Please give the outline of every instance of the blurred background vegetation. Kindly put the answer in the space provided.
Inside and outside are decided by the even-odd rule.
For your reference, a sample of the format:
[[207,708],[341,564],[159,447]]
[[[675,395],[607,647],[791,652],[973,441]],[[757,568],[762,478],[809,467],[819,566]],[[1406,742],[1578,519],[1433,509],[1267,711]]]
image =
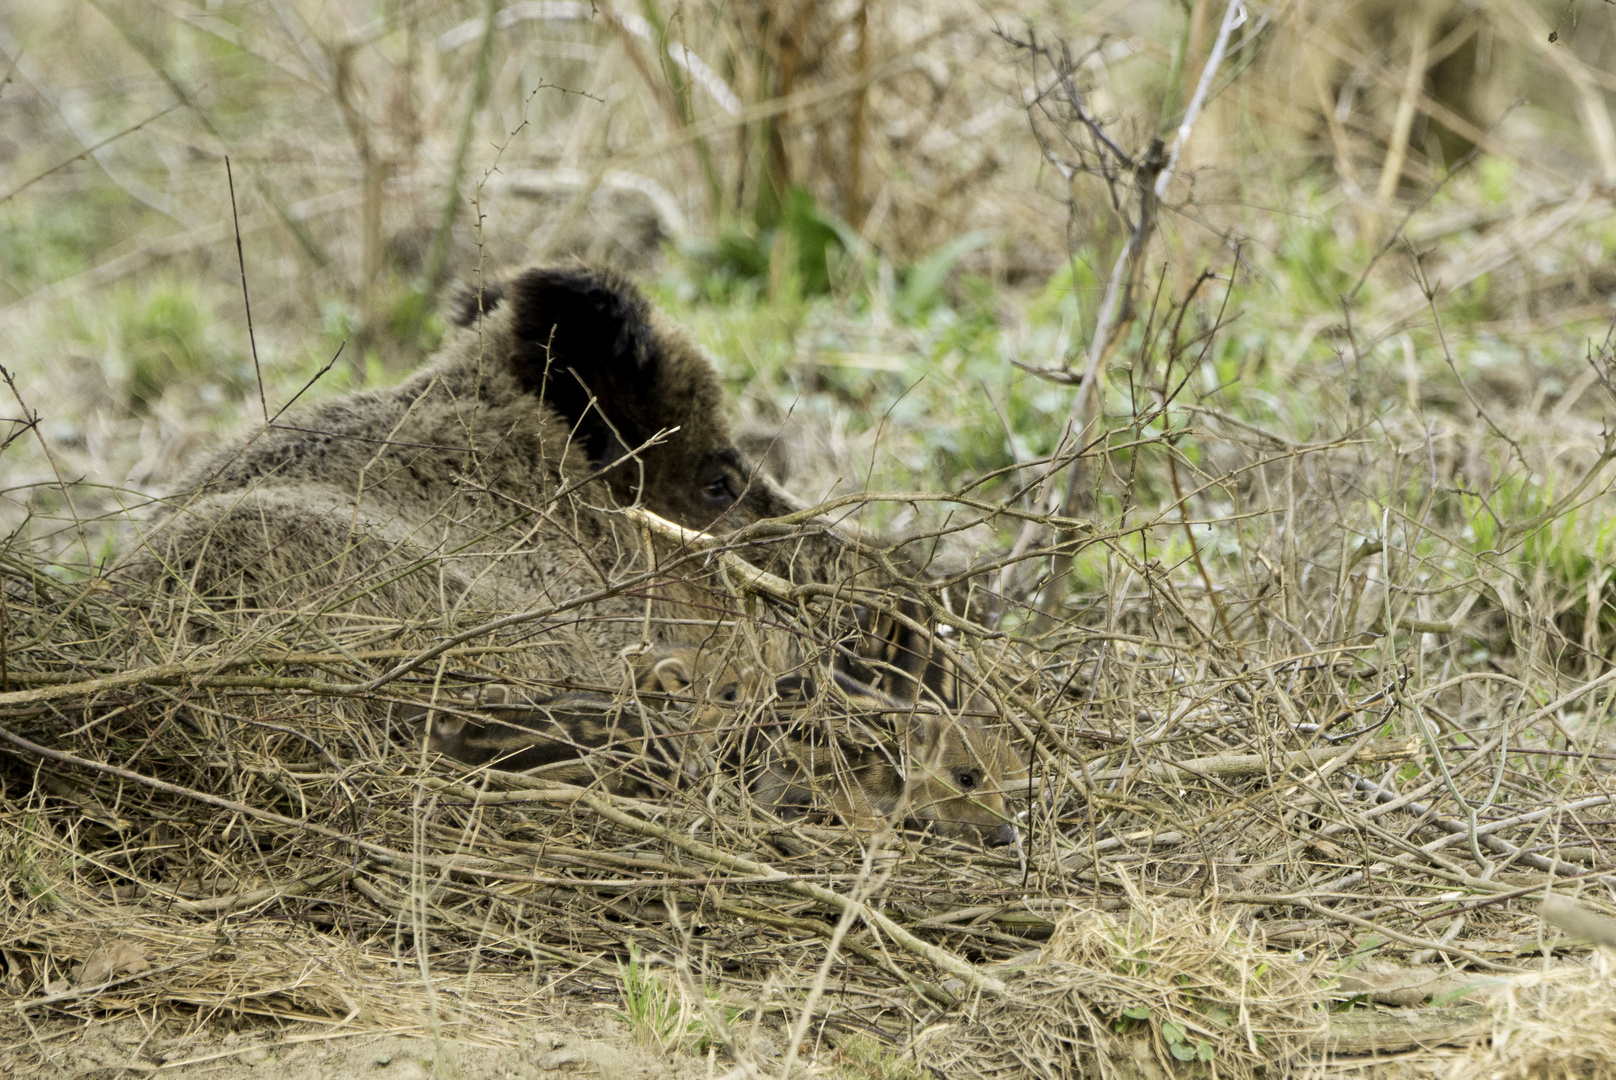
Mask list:
[[[1059,109],[1053,70],[1017,41],[1067,48],[1070,87],[1129,154],[1177,130],[1225,13],[1221,2],[1025,3],[876,0],[741,2],[55,0],[10,7],[0,21],[0,329],[12,383],[0,412],[0,527],[53,547],[68,577],[116,551],[116,514],[158,492],[192,457],[307,390],[310,398],[398,379],[437,344],[443,290],[486,269],[576,255],[625,267],[710,349],[732,384],[742,435],[800,495],[925,488],[1032,506],[1040,464],[1061,439],[1112,265],[1129,236],[1128,182],[1063,159],[1079,121]],[[1604,669],[1616,632],[1610,589],[1613,508],[1602,478],[1612,295],[1616,14],[1598,2],[1252,3],[1184,150],[1146,253],[1141,313],[1106,375],[1094,463],[1067,508],[1102,522],[1110,539],[1076,549],[1069,613],[1092,622],[1164,587],[1200,599],[1232,638],[1355,643],[1404,626],[1385,658],[1458,665],[1524,663],[1546,680]],[[1021,526],[988,521],[936,545],[944,568],[1011,549]],[[908,534],[954,521],[947,505],[884,502],[867,511],[869,524]],[[1037,594],[1048,559],[1013,567],[1005,597]]]

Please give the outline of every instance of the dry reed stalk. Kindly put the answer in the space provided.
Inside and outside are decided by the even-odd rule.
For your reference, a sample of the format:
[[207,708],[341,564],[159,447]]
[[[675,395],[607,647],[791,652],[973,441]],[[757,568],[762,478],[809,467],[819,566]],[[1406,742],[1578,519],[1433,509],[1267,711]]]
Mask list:
[[[1564,180],[1551,167],[1514,147],[1497,135],[1476,125],[1427,93],[1419,86],[1413,96],[1419,110],[1451,131],[1489,153],[1514,162],[1519,168],[1552,184]],[[1373,57],[1340,40],[1321,25],[1303,20],[1294,24],[1305,47],[1317,49],[1332,60],[1354,70],[1364,72],[1385,91],[1400,98],[1408,86],[1408,68],[1400,74],[1375,61]]]
[[[382,206],[386,181],[390,170],[383,166],[371,137],[371,123],[356,103],[356,55],[360,46],[360,41],[350,40],[335,48],[332,94],[339,105],[345,126],[352,141],[361,176],[359,301],[362,326],[373,335],[380,316],[378,290],[383,264]],[[356,349],[355,354],[359,370],[363,370],[363,349]]]
[[443,284],[448,264],[451,233],[460,213],[465,194],[461,191],[477,117],[487,102],[491,86],[497,0],[487,0],[483,16],[484,26],[473,68],[471,93],[467,97],[455,150],[451,159],[449,177],[444,192],[442,208],[426,259],[425,277],[429,296],[434,296]]
[[1410,137],[1428,65],[1427,59],[1432,31],[1431,16],[1426,9],[1417,9],[1410,14],[1409,53],[1401,94],[1398,100],[1385,158],[1381,168],[1375,196],[1382,205],[1390,205],[1400,185]]

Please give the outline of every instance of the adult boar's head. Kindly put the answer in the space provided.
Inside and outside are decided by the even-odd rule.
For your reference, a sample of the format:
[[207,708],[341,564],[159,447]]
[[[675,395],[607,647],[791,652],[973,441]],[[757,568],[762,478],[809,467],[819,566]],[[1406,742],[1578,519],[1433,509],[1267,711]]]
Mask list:
[[776,485],[750,468],[735,446],[725,417],[721,380],[706,357],[680,329],[663,319],[631,284],[610,271],[580,265],[529,269],[459,296],[453,317],[460,326],[474,328],[485,318],[510,334],[506,348],[511,372],[523,388],[546,403],[570,431],[570,443],[602,474],[617,501],[639,504],[686,527],[723,533],[758,519],[780,516],[801,507]]

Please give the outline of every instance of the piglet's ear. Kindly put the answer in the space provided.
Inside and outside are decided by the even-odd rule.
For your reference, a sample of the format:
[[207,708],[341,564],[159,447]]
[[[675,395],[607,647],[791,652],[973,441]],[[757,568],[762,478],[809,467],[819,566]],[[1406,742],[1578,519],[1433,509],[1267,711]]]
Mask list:
[[468,721],[462,717],[434,714],[431,723],[431,731],[433,735],[443,739],[453,739],[459,737],[468,725]]
[[687,660],[681,656],[671,656],[658,661],[652,670],[664,693],[679,694],[685,692],[693,683],[694,677]]
[[582,267],[528,269],[506,284],[502,302],[511,305],[514,338],[513,370],[526,389],[543,399],[564,418],[592,461],[603,466],[643,443],[659,430],[657,394],[660,358],[652,330],[649,306],[634,288],[603,271]]

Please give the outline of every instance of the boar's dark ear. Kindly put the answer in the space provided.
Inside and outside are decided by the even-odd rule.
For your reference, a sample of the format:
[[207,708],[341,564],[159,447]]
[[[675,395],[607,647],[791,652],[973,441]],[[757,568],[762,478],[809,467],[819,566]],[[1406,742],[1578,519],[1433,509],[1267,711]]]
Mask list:
[[506,302],[512,304],[513,370],[526,389],[540,396],[573,427],[590,460],[607,465],[657,433],[656,389],[659,357],[647,302],[630,286],[603,271],[582,267],[528,269],[508,284]]
[[466,282],[457,285],[449,301],[448,318],[457,327],[470,327],[476,323],[479,315],[487,316],[496,309],[504,298],[504,284],[494,281]]

